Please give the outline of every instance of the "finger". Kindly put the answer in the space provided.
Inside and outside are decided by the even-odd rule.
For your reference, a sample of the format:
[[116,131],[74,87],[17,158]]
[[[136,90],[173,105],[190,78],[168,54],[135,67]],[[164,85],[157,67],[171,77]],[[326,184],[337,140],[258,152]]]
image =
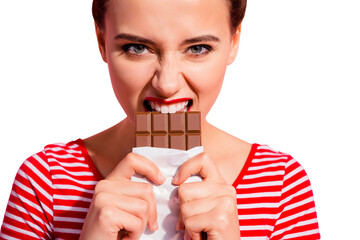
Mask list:
[[126,219],[121,226],[122,231],[123,229],[122,234],[125,235],[122,239],[135,240],[139,239],[142,234],[145,230],[145,226],[147,226],[143,224],[142,219],[138,218],[137,217],[126,212],[121,212],[118,214],[118,218],[125,219]]
[[[216,217],[215,212],[219,212],[223,213],[223,216],[227,216],[227,212],[233,212],[234,210],[233,204],[231,204],[231,209],[224,209],[223,211],[223,206],[229,205],[224,200],[225,196],[208,201],[202,199],[193,201],[183,204],[180,206],[183,224],[184,224],[185,228],[192,232],[197,236],[203,231],[208,231],[212,229],[212,225],[214,221],[217,221]],[[202,222],[196,222],[200,220]]]
[[194,200],[199,199],[208,199],[216,197],[227,196],[233,197],[235,200],[236,196],[236,191],[234,187],[230,185],[220,183],[198,182],[195,182],[191,183],[185,183],[180,185],[178,189],[178,193],[179,201],[180,204]]
[[204,181],[209,181],[216,182],[220,181],[223,182],[224,180],[220,173],[219,172],[216,165],[215,164],[211,159],[208,154],[204,153],[201,153],[191,158],[181,165],[178,170],[174,177],[173,182],[173,184],[178,185],[182,184],[183,183],[191,176],[196,174],[200,174]]
[[157,204],[152,185],[151,185],[147,183],[141,183],[129,182],[123,184],[128,185],[130,186],[123,192],[127,196],[135,197],[146,201],[148,206],[148,214],[147,212],[148,220],[148,227],[153,231],[157,230],[158,226],[157,225]]
[[148,220],[147,224],[150,230],[154,231],[158,229],[157,214],[157,204],[152,185],[151,185],[147,183],[142,183],[143,187],[140,189],[143,189],[142,193],[138,191],[133,195],[129,195],[131,196],[135,196],[140,199],[144,200],[147,202],[148,208],[147,216]]
[[[180,206],[180,213],[184,227],[187,230],[189,238],[186,239],[204,239],[201,237],[204,227],[205,229],[206,223],[202,224],[199,226],[191,226],[192,222],[190,221],[194,216],[198,216],[205,215],[205,213],[211,212],[216,206],[214,201],[210,203],[211,204],[205,202],[207,201],[203,199],[199,200],[197,200],[187,203],[186,203]],[[214,221],[211,219],[207,218],[207,221]]]
[[[220,239],[230,239],[225,235],[230,234],[228,236],[239,233],[239,223],[236,206],[231,200],[227,199],[225,202],[221,201],[222,203],[217,206],[210,211],[205,213],[191,216],[183,219],[184,225],[188,232],[191,237],[197,237],[201,231],[206,232],[209,239],[218,239],[218,235],[223,237]],[[230,206],[224,208],[223,205]]]
[[179,211],[177,224],[176,226],[176,230],[180,231],[185,229],[185,227],[183,223],[182,216],[182,215],[181,211]]
[[132,176],[133,176],[137,173],[146,177],[155,183],[162,184],[165,180],[165,178],[157,166],[152,161],[145,157],[134,153],[130,153],[126,155],[126,156],[115,168],[108,176],[107,179],[116,180],[130,180]]
[[143,219],[131,213],[124,211],[121,208],[109,206],[106,208],[102,208],[99,212],[99,218],[110,220],[106,222],[106,226],[102,226],[108,229],[112,235],[116,236],[120,230],[126,230],[131,238],[128,239],[138,239],[145,230],[146,225]]
[[186,219],[184,222],[187,234],[191,237],[188,239],[198,240],[202,240],[202,237],[207,230],[212,228],[210,227],[208,221],[211,216],[204,214],[201,215],[196,215]]
[[125,211],[142,219],[146,223],[148,227],[151,231],[156,231],[158,228],[157,215],[156,204],[156,200],[149,204],[149,201],[137,198],[131,197],[123,196],[121,200],[123,201],[117,203],[117,206]]
[[[144,205],[144,201],[148,207],[147,216],[149,229],[156,230],[157,220],[157,215],[156,198],[155,198],[152,185],[147,183],[133,182],[121,182],[121,184],[116,181],[103,180],[96,185],[96,190],[97,198],[99,194],[108,195],[112,197],[111,201],[114,201],[114,197],[119,197],[122,199],[127,199],[127,201],[124,201],[124,205],[123,209],[126,209],[137,203],[139,205],[141,204]],[[145,206],[140,206],[136,208],[140,209]],[[141,200],[140,204],[138,202]],[[137,212],[135,210],[132,212]]]
[[199,199],[193,201],[181,204],[180,209],[181,220],[184,221],[188,218],[192,216],[198,215],[210,212],[211,211],[219,205],[217,204],[221,204],[221,200],[220,202],[219,199],[213,199],[209,200],[203,199]]
[[119,181],[103,180],[99,182],[98,182],[95,189],[95,193],[100,192],[107,192],[120,196],[125,195],[137,197],[145,199],[151,196],[153,196],[153,187],[151,184],[143,182],[127,181]]
[[200,240],[200,234],[199,236],[195,236],[192,238],[188,232],[189,231],[185,230],[184,235],[184,240]]

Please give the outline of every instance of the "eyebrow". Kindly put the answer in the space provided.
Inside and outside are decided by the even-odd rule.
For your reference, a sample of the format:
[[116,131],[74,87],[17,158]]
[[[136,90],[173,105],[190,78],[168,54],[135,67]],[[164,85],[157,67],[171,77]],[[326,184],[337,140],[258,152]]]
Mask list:
[[[182,45],[192,44],[200,42],[220,42],[220,39],[217,37],[213,35],[209,34],[205,35],[203,35],[192,38],[187,39],[182,42]],[[141,43],[146,44],[155,44],[153,41],[142,37],[130,34],[125,33],[121,33],[115,36],[116,41],[117,40],[120,39],[124,39],[129,41]]]
[[120,39],[124,39],[129,41],[141,43],[148,44],[154,44],[154,42],[148,39],[134,35],[130,34],[123,33],[116,35],[114,39],[116,40]]
[[196,43],[201,42],[220,42],[220,39],[217,37],[213,35],[207,34],[209,35],[204,35],[188,39],[187,39],[183,41],[183,45]]

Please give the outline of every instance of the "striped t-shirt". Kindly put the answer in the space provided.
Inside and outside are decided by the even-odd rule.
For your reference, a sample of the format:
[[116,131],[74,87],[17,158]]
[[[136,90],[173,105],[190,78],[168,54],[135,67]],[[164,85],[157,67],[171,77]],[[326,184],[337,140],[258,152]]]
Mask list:
[[[25,239],[29,240],[38,239],[78,239],[89,207],[93,196],[95,185],[103,178],[93,163],[82,140],[78,140],[65,144],[54,144],[46,146],[44,150],[28,158],[22,165],[16,175],[1,229],[0,239]],[[237,199],[239,226],[242,240],[289,239],[320,239],[313,195],[309,179],[304,170],[291,156],[274,150],[264,145],[253,144],[247,160],[241,172],[233,185],[237,192]]]

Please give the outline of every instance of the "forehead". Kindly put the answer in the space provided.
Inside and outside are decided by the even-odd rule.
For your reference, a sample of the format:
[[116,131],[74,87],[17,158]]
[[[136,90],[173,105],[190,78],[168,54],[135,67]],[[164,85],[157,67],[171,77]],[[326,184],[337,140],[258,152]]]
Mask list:
[[143,35],[162,38],[177,37],[188,35],[197,35],[205,33],[224,34],[230,32],[229,17],[229,12],[227,0],[110,0],[107,8],[107,12],[105,18],[106,29],[116,32],[121,32],[140,33]]

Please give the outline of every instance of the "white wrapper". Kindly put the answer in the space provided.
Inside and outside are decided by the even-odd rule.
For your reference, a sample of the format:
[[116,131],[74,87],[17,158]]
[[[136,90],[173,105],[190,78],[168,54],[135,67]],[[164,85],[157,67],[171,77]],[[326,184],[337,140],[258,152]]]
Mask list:
[[[183,239],[183,231],[177,231],[176,226],[178,218],[179,208],[179,202],[177,192],[177,186],[172,185],[172,180],[179,166],[180,166],[188,159],[202,152],[203,152],[203,147],[196,147],[187,151],[165,148],[143,147],[139,147],[132,150],[135,153],[146,157],[155,163],[166,178],[165,183],[159,186],[153,184],[153,189],[157,202],[157,208],[159,228],[157,231],[153,232],[147,228],[140,239],[145,240],[178,240]],[[136,175],[130,180],[140,182],[150,182],[144,176]],[[185,182],[197,182],[201,181],[201,176],[192,176]]]

